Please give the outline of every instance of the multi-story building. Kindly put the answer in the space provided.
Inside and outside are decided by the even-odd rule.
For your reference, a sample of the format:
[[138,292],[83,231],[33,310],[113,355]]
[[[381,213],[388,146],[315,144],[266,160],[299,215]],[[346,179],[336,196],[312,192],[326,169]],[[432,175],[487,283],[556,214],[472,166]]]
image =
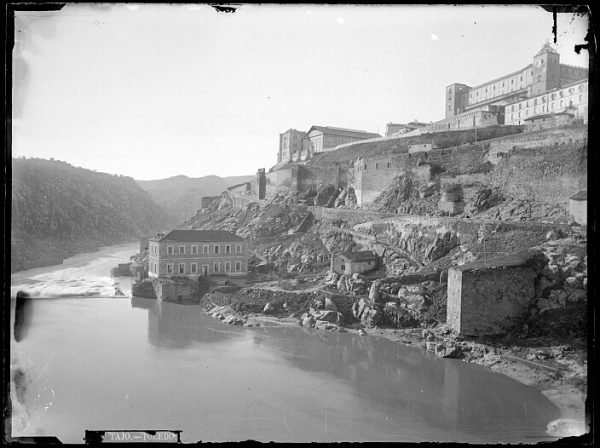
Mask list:
[[217,230],[173,230],[165,235],[149,238],[149,264],[148,269],[150,277],[185,276],[195,278],[200,276],[221,275],[242,276],[247,274],[248,268],[248,245],[247,241],[229,232]]
[[333,127],[319,126],[313,125],[307,133],[307,140],[305,140],[309,147],[308,151],[310,155],[330,150],[342,144],[373,138],[381,137],[379,134],[356,130]]
[[486,106],[490,105],[505,106],[509,104],[539,95],[549,90],[566,86],[576,81],[587,79],[588,75],[588,69],[581,67],[560,64],[560,55],[547,42],[533,58],[532,63],[519,70],[474,87],[458,83],[452,84],[446,88],[446,107],[445,114],[446,118]]
[[525,120],[538,115],[542,115],[551,113],[568,112],[572,113],[574,117],[583,119],[584,123],[587,123],[588,107],[588,80],[583,80],[572,83],[559,88],[555,88],[538,95],[525,99],[520,100],[506,106],[504,114],[505,124],[510,125],[523,125]]

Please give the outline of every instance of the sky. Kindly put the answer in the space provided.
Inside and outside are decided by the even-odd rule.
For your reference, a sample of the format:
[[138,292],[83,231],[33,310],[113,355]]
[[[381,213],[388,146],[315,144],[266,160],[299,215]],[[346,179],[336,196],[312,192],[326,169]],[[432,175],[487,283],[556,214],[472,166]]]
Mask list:
[[[243,5],[234,13],[219,12],[205,4],[113,4],[74,4],[52,12],[16,12],[13,58],[12,156],[60,159],[79,167],[146,180],[182,175],[191,177],[247,175],[276,164],[280,133],[292,128],[307,131],[312,125],[335,126],[385,134],[386,122],[436,121],[443,118],[445,86],[457,82],[474,86],[525,67],[546,41],[553,43],[552,14],[534,6],[382,6]],[[576,44],[583,44],[588,24],[586,17],[558,13],[557,49],[563,63],[588,67],[588,52],[583,49],[579,55],[572,50]]]

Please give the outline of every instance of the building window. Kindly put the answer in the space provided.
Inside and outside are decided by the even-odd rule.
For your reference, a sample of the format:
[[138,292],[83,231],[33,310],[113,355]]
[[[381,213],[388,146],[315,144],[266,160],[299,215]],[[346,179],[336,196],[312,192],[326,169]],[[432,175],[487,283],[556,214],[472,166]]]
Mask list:
[[237,272],[241,271],[241,263],[240,261],[236,261],[235,264],[235,271]]
[[237,244],[236,247],[236,253],[240,253],[242,252],[242,248],[241,245]]
[[220,263],[218,262],[214,262],[213,268],[213,272],[214,272],[218,273],[220,270]]
[[180,245],[179,248],[179,254],[185,254],[185,247],[184,245]]
[[229,262],[225,262],[225,270],[226,272],[230,272],[231,270],[231,263]]
[[209,273],[209,265],[202,265],[202,275],[207,276]]
[[209,254],[209,245],[203,245],[203,254]]
[[537,99],[534,99],[533,101],[533,105],[536,106],[537,104]]
[[198,253],[198,246],[196,245],[192,245],[191,247],[191,251],[192,255],[197,255]]
[[166,266],[167,270],[167,274],[172,274],[173,272],[173,264],[169,263],[167,263]]
[[196,274],[197,272],[197,263],[191,263],[191,272],[192,274]]
[[582,95],[579,95],[579,101],[582,102]]
[[[387,168],[390,168],[391,166],[391,162],[387,162]],[[580,96],[581,98],[581,95]]]
[[167,247],[167,255],[173,255],[174,251],[174,246],[170,245],[168,246]]
[[219,254],[220,252],[220,245],[216,245],[215,243],[214,248],[214,254]]
[[185,263],[180,263],[179,266],[179,274],[185,274]]
[[230,254],[231,252],[231,245],[225,245],[225,252],[226,254]]

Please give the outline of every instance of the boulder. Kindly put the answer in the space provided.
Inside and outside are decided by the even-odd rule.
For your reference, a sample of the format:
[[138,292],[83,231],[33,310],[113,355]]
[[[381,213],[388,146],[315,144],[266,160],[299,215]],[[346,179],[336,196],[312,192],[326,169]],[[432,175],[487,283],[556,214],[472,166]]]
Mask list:
[[567,293],[563,290],[552,290],[549,295],[548,300],[550,308],[554,308],[561,307],[565,305],[567,300]]
[[315,319],[309,316],[305,316],[301,321],[301,325],[304,327],[309,328],[315,327],[314,326],[316,322]]
[[425,297],[421,295],[413,294],[409,294],[403,298],[401,304],[408,309],[415,311],[420,312],[424,311],[427,307],[427,302]]
[[275,312],[275,307],[270,303],[272,302],[267,302],[264,307],[263,309],[263,313],[266,314],[270,314]]
[[572,276],[567,278],[566,277],[565,284],[567,286],[572,289],[583,288],[582,279],[575,276]]
[[330,322],[321,320],[317,320],[315,324],[315,328],[320,330],[331,331],[345,332],[346,330],[341,327],[340,326]]
[[324,308],[325,310],[336,311],[338,311],[337,307],[331,298],[327,298],[325,299]]
[[239,319],[239,318],[232,314],[231,314],[224,318],[223,321],[225,323],[235,325],[241,325],[244,323],[243,320]]
[[373,282],[370,288],[369,293],[369,298],[372,302],[377,303],[380,299],[381,296],[380,291],[381,283],[378,279],[377,281]]
[[326,310],[319,313],[314,315],[314,316],[317,321],[321,320],[333,323],[341,324],[343,321],[343,315],[336,311]]
[[339,278],[337,285],[337,289],[342,292],[345,292],[347,288],[346,287],[346,275],[341,275]]
[[559,266],[551,263],[547,265],[542,269],[542,275],[550,280],[550,281],[555,282],[559,282],[563,280],[562,272]]
[[585,290],[581,289],[575,289],[568,292],[568,294],[567,301],[572,302],[581,302],[587,300],[587,293]]
[[390,287],[389,293],[393,295],[397,295],[401,285],[400,283],[395,282],[391,284]]

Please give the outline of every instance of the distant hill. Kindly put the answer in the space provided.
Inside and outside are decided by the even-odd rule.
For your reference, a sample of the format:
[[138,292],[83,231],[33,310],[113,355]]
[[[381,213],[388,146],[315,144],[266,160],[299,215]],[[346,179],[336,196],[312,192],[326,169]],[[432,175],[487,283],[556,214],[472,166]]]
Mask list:
[[40,159],[12,159],[12,182],[11,227],[12,237],[21,249],[20,261],[13,259],[12,271],[62,262],[63,259],[78,252],[95,249],[101,246],[126,242],[146,234],[171,227],[174,223],[168,216],[136,182],[133,178],[106,174],[72,166],[65,162]]
[[230,186],[254,180],[255,175],[222,177],[213,175],[196,178],[192,178],[182,175],[164,179],[147,181],[139,180],[137,182],[142,188],[148,192],[155,202],[159,205],[171,216],[176,220],[178,224],[182,223],[194,215],[201,206],[201,198],[207,196],[215,196],[220,194]]

